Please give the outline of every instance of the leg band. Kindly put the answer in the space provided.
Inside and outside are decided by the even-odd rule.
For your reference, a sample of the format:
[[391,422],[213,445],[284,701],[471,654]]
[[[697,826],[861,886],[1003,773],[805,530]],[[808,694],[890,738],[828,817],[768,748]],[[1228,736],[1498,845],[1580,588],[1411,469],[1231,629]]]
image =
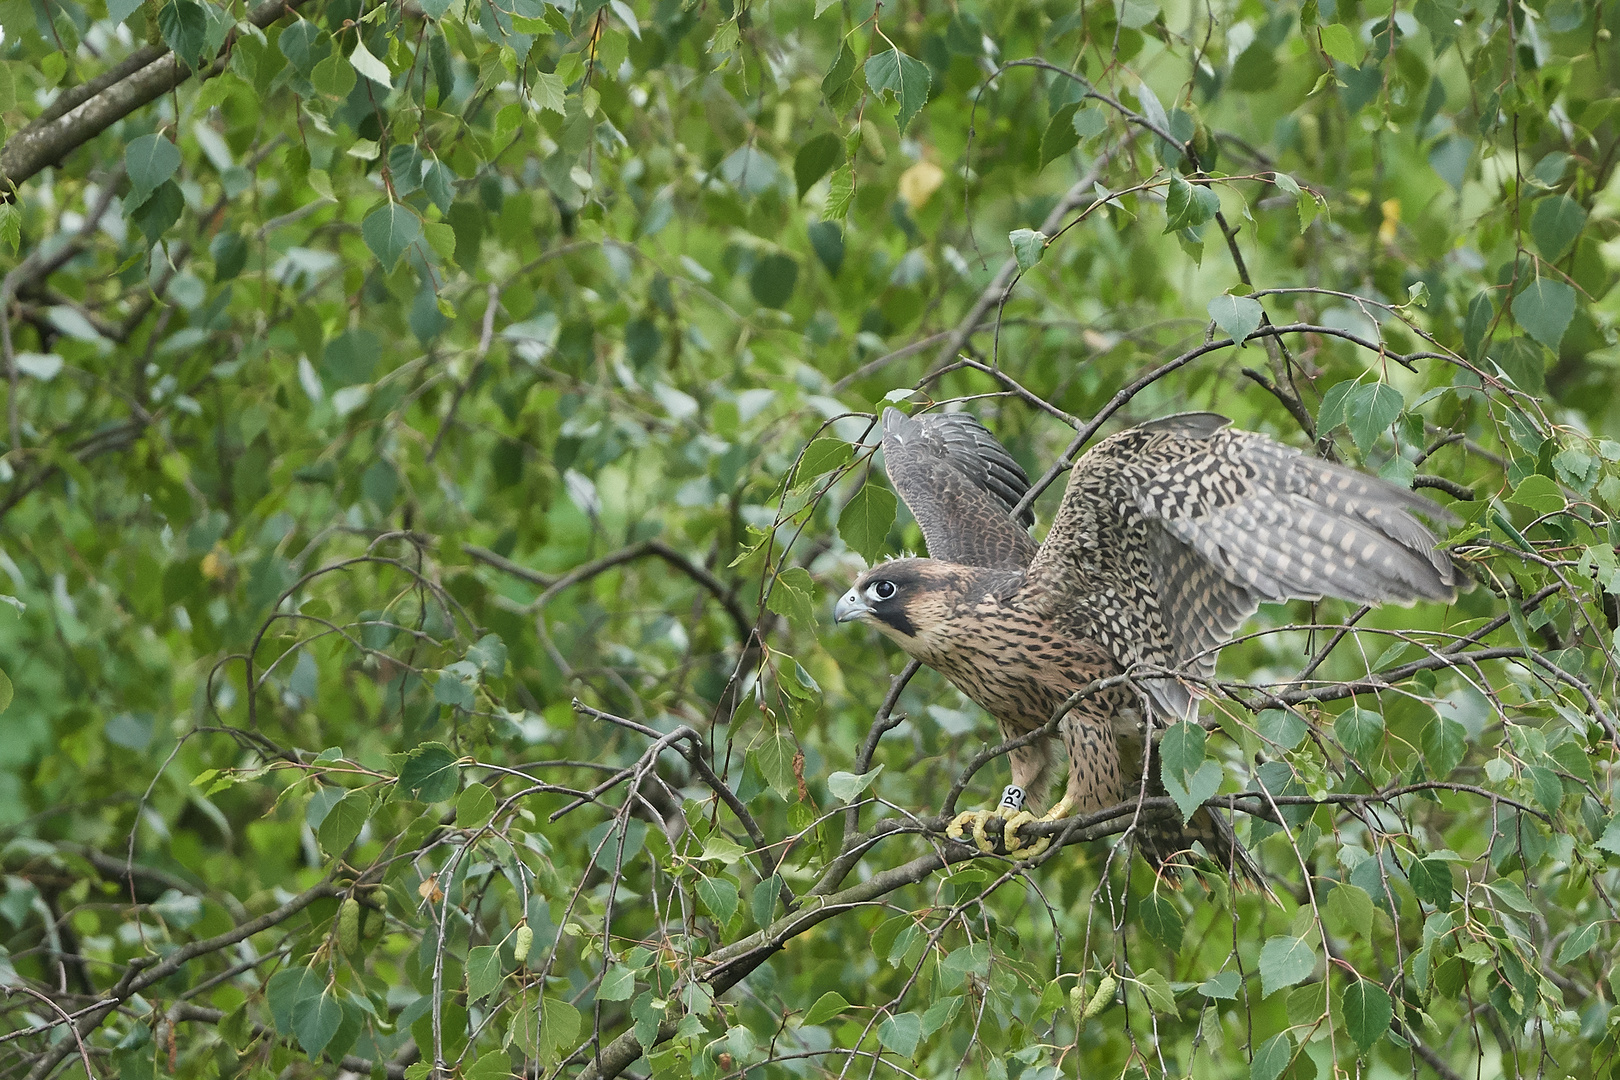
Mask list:
[[1009,785],[1004,788],[999,804],[999,808],[1003,808],[1013,811],[1018,811],[1022,808],[1026,800],[1026,794],[1023,788],[1016,785]]

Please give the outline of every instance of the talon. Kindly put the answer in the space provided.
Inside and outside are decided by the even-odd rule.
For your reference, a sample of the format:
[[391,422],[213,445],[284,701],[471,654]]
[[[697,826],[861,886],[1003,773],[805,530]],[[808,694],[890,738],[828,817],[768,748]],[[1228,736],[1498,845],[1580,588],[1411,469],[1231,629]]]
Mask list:
[[1023,824],[1044,820],[1025,810],[1020,810],[1004,820],[1004,835],[1008,857],[1018,859],[1031,859],[1042,853],[1051,843],[1048,837],[1038,837],[1033,843],[1026,845],[1018,838],[1017,831]]
[[986,821],[992,814],[987,811],[963,811],[947,826],[946,833],[947,837],[962,843],[973,842],[983,854],[995,854],[994,845],[985,832]]
[[1047,814],[1039,817],[1022,810],[1006,819],[1004,833],[1009,857],[1027,860],[1037,857],[1050,846],[1050,837],[1041,836],[1031,844],[1025,845],[1020,842],[1016,834],[1018,829],[1027,823],[1056,821],[1068,816],[1073,807],[1073,801],[1064,796]]
[[995,842],[987,835],[987,825],[993,814],[989,811],[977,811],[974,815],[973,837],[976,845],[981,852],[987,855],[992,855],[996,854]]

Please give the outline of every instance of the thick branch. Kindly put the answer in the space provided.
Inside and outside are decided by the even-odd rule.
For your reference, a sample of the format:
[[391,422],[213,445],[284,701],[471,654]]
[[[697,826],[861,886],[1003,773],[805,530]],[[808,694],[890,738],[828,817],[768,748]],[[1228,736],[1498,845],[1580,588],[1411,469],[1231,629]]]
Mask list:
[[[144,48],[97,80],[85,85],[95,90],[57,116],[51,108],[0,146],[0,198],[11,198],[21,184],[128,115],[185,82],[194,73],[169,50],[163,50],[136,69],[134,63],[148,54]],[[262,29],[297,9],[305,0],[265,0],[249,12],[248,21]],[[211,78],[224,71],[236,33],[233,29],[218,57],[201,74],[203,79]],[[97,86],[110,76],[135,68],[113,81]],[[84,95],[84,90],[66,92],[75,97]]]

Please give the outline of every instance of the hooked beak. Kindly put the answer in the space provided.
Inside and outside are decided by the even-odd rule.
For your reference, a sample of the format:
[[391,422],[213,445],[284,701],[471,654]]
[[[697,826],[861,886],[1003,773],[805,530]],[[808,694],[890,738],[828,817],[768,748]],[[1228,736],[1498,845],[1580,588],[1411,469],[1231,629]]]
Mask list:
[[840,623],[862,619],[872,614],[872,610],[853,587],[839,599],[834,610],[835,622]]

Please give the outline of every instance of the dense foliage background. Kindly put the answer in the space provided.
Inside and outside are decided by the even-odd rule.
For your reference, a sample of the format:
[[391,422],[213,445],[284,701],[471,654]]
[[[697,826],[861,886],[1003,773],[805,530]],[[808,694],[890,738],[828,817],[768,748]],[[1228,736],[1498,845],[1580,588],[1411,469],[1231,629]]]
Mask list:
[[[785,0],[394,0],[5,0],[0,5],[0,334],[6,379],[0,481],[0,1077],[633,1076],[1557,1076],[1608,1077],[1620,1048],[1620,826],[1615,799],[1620,430],[1616,369],[1620,8],[1571,0],[1127,0],[1075,3]],[[1037,867],[976,858],[936,832],[952,809],[992,803],[1007,771],[984,715],[863,628],[830,625],[830,604],[865,563],[921,544],[870,462],[870,415],[884,402],[967,402],[1046,483],[1041,520],[1056,509],[1065,457],[1119,424],[1198,407],[1425,489],[1457,515],[1448,543],[1477,586],[1452,605],[1360,612],[1336,602],[1267,607],[1209,685],[1203,727],[1172,731],[1155,816],[1218,794],[1271,878],[1268,891],[1235,892],[1218,876],[1158,882],[1121,841],[1138,808],[1079,819]]]

